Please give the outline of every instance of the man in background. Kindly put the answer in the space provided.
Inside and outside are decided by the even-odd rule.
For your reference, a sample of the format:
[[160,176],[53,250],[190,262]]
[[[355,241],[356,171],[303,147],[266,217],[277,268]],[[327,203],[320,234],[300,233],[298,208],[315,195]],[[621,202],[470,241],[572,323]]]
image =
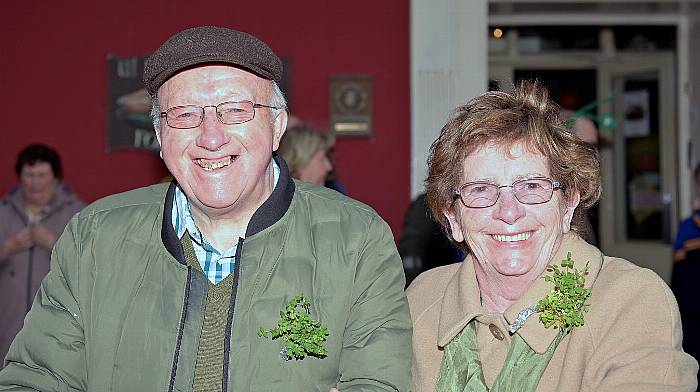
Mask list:
[[700,291],[697,286],[700,279],[700,163],[695,167],[693,175],[695,184],[693,199],[693,214],[679,224],[674,245],[674,265],[671,282],[671,287],[677,299],[683,327],[683,349],[700,361]]
[[[563,110],[561,114],[562,119],[566,119],[566,123],[570,130],[575,133],[578,137],[599,152],[601,142],[596,124],[591,119],[568,110]],[[598,204],[597,204],[586,210],[579,208],[575,210],[572,223],[579,227],[582,238],[592,245],[598,246],[599,242],[598,229]]]

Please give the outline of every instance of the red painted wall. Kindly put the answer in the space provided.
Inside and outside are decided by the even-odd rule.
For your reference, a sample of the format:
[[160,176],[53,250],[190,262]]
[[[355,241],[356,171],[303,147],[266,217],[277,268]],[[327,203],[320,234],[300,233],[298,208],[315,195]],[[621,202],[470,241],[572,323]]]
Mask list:
[[290,58],[292,65],[290,101],[295,115],[318,127],[328,127],[328,77],[332,74],[362,73],[374,76],[374,134],[371,138],[337,140],[335,155],[340,178],[351,196],[374,207],[399,236],[405,208],[409,202],[410,106],[409,5],[406,0],[357,0],[350,2],[315,0],[299,2],[276,0],[266,2],[213,0],[201,2],[179,0],[67,2],[28,0],[4,5],[0,41],[0,77],[2,112],[0,153],[0,192],[4,193],[17,183],[13,168],[17,152],[29,142],[44,142],[58,149],[64,161],[65,178],[86,201],[159,181],[167,173],[158,156],[142,151],[106,152],[107,96],[107,53],[128,56],[148,54],[173,33],[186,27],[209,24],[231,27],[252,33],[268,43],[279,56]]

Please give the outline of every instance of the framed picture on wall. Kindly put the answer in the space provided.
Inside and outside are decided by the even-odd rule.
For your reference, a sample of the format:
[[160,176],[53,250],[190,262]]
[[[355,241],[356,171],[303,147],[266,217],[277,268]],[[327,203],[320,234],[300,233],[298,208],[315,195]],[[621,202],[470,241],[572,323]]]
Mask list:
[[371,75],[358,74],[360,75],[331,75],[329,82],[329,101],[331,130],[337,136],[370,136],[372,132],[373,102],[373,80]]
[[107,58],[108,70],[108,125],[107,130],[108,134],[107,147],[107,152],[119,149],[133,149],[159,152],[159,145],[156,138],[150,114],[151,108],[151,99],[142,82],[145,56],[120,57],[108,54]]

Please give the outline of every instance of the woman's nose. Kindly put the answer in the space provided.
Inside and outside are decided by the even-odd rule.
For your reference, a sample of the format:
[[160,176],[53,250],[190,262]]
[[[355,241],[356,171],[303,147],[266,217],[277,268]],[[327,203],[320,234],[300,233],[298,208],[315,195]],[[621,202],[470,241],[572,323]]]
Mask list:
[[494,212],[494,218],[504,221],[505,223],[512,224],[516,222],[525,215],[525,211],[522,204],[517,199],[511,190],[502,188],[499,198],[495,205]]

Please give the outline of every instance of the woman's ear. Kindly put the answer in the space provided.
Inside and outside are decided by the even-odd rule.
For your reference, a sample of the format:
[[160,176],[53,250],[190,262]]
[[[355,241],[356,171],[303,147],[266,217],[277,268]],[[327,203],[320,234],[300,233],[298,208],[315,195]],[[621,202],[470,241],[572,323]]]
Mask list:
[[443,214],[449,222],[451,235],[455,242],[460,242],[464,241],[464,236],[461,225],[461,215],[455,212],[457,208],[448,208],[443,210]]
[[566,203],[565,210],[562,219],[562,227],[563,233],[568,233],[571,228],[571,222],[576,208],[580,202],[580,196],[579,192],[575,192],[574,194],[570,196]]

